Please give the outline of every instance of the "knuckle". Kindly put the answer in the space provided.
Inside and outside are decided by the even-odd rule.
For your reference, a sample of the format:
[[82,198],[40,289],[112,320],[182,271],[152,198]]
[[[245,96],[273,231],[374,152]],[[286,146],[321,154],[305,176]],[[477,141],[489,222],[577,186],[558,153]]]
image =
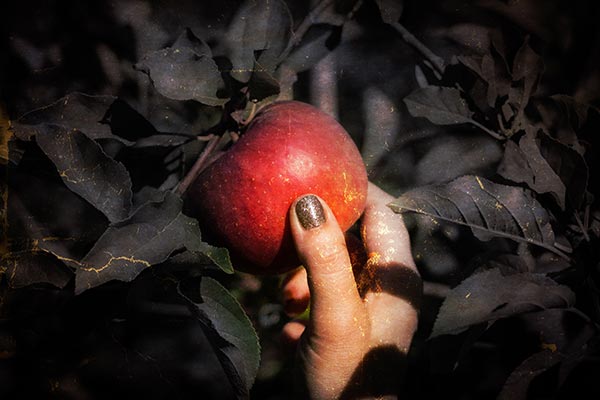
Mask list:
[[345,245],[341,243],[335,242],[330,243],[324,243],[318,246],[316,252],[314,261],[320,265],[324,267],[329,267],[333,270],[337,270],[340,265],[347,263],[348,255]]

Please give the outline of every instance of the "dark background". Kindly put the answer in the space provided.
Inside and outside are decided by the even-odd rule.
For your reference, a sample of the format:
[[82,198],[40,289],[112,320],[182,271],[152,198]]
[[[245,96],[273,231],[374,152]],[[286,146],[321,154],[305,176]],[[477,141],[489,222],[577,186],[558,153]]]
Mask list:
[[[233,394],[203,332],[180,308],[146,310],[145,301],[164,294],[152,271],[146,271],[131,283],[112,283],[74,297],[71,282],[57,288],[52,278],[41,284],[14,286],[3,273],[0,294],[0,398],[94,399],[99,398],[228,398]],[[1,2],[0,99],[13,121],[29,111],[51,103],[71,92],[118,96],[151,121],[154,112],[169,110],[171,128],[194,125],[204,112],[191,102],[171,103],[154,93],[147,76],[132,68],[147,52],[170,46],[186,26],[210,45],[216,58],[224,55],[221,38],[241,2],[228,0],[210,1],[18,1]],[[421,56],[393,29],[382,22],[375,2],[366,0],[343,30],[334,54],[339,118],[365,155],[371,179],[396,196],[415,187],[448,181],[463,174],[492,175],[502,156],[501,146],[491,138],[464,127],[440,127],[410,116],[402,100],[417,87],[416,64],[431,78]],[[461,54],[484,54],[489,49],[490,35],[502,35],[512,57],[527,36],[546,67],[536,95],[568,94],[580,102],[600,106],[600,4],[596,1],[489,0],[461,1],[403,1],[402,24],[446,62]],[[420,326],[409,360],[405,384],[408,398],[494,399],[510,374],[539,344],[536,332],[523,328],[528,322],[515,318],[499,321],[489,331],[480,326],[474,331],[427,340],[444,293],[472,271],[475,256],[491,250],[514,248],[505,241],[479,243],[465,229],[449,224],[438,227],[428,220],[409,220],[418,266],[427,285]],[[292,378],[293,351],[279,343],[278,332],[286,319],[278,302],[278,277],[258,278],[241,274],[226,278],[217,274],[246,308],[262,340],[262,365],[251,396],[258,399],[289,398]],[[597,355],[580,362],[568,379],[560,380],[558,370],[550,368],[531,388],[531,398],[568,398],[585,392],[588,399],[600,395],[597,377],[600,370]],[[43,183],[33,188],[39,195],[40,216],[69,220],[80,201],[73,198],[74,207],[45,205]],[[310,81],[317,74],[312,70],[300,73],[294,89],[295,99],[311,101]],[[165,178],[149,164],[131,163],[132,175],[155,176],[155,187]],[[30,148],[23,166],[46,169],[47,160]],[[304,1],[287,1],[297,24],[310,9]],[[16,173],[9,176],[13,186],[29,186],[32,181]],[[38,177],[54,183],[56,173],[48,169]],[[99,217],[91,212],[76,214],[94,224]],[[597,258],[584,256],[583,263],[597,269]],[[576,320],[564,322],[574,332],[582,329]],[[46,262],[55,265],[58,261],[48,256]]]

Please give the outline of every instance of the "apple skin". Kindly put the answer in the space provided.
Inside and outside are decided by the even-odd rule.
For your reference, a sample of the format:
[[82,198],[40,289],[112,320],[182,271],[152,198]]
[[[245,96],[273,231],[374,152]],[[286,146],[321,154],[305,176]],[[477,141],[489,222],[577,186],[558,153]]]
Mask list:
[[300,265],[290,233],[288,212],[294,200],[304,194],[315,194],[322,198],[332,210],[341,228],[345,231],[356,222],[364,210],[368,183],[366,169],[356,145],[342,126],[333,118],[311,105],[296,101],[283,101],[270,104],[258,113],[238,141],[223,155],[205,169],[190,187],[187,198],[204,234],[211,240],[229,249],[234,266],[238,270],[259,275],[284,273]]

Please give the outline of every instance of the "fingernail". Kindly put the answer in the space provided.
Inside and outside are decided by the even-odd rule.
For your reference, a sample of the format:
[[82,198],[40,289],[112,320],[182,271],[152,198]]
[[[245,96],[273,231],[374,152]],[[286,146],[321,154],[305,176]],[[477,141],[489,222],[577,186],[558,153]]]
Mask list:
[[295,211],[300,223],[305,230],[309,230],[321,226],[325,221],[325,215],[323,207],[317,197],[313,195],[306,195],[297,201],[295,208]]

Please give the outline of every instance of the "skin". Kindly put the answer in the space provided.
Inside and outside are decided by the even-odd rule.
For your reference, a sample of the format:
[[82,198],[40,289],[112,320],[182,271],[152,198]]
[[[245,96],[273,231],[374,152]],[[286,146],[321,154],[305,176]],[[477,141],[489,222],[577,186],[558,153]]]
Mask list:
[[305,267],[291,272],[282,286],[285,309],[291,315],[301,313],[310,301],[311,311],[307,324],[296,320],[288,323],[283,330],[283,339],[297,345],[298,363],[298,374],[302,398],[321,399],[350,398],[396,398],[402,367],[418,322],[418,303],[421,291],[421,282],[411,254],[409,236],[401,216],[394,213],[386,206],[393,198],[373,184],[369,184],[366,209],[363,216],[361,234],[368,256],[366,264],[353,270],[344,235],[330,209],[320,198],[327,219],[320,226],[307,230],[303,229],[292,205],[290,213],[291,230],[298,254]]

